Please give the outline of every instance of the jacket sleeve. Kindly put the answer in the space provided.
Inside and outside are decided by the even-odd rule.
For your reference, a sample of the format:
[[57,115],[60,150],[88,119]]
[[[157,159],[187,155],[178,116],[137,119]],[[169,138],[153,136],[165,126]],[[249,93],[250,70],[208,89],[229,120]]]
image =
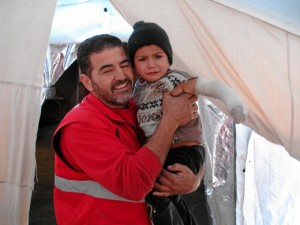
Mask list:
[[121,141],[106,125],[99,125],[83,122],[70,124],[63,128],[60,145],[64,156],[71,165],[81,173],[85,174],[87,178],[99,183],[105,188],[118,195],[128,199],[137,201],[143,199],[148,192],[152,189],[156,178],[161,170],[162,166],[157,156],[145,147],[133,146],[129,146]]

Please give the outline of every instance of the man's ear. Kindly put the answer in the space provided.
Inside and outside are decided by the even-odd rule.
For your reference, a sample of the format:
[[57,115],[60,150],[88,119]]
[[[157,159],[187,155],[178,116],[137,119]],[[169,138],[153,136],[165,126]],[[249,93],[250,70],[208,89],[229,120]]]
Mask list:
[[80,77],[79,78],[82,83],[89,92],[92,92],[93,89],[92,84],[90,77],[85,74],[80,74]]

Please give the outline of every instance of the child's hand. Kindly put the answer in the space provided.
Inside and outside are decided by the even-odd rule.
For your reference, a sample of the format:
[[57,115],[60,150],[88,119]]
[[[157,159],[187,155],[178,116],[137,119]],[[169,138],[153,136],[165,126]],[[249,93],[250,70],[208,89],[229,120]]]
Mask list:
[[247,116],[248,116],[247,109],[242,100],[234,91],[233,89],[232,89],[224,83],[217,80],[211,80],[203,78],[198,78],[196,85],[196,89],[195,91],[197,95],[202,95],[218,99],[222,101],[225,105],[228,111],[232,117],[235,123],[240,123],[246,120]]
[[226,104],[225,102],[227,108],[235,123],[241,123],[246,120],[247,116],[248,116],[247,109],[241,100],[235,96],[234,95],[231,99],[230,97],[226,100]]

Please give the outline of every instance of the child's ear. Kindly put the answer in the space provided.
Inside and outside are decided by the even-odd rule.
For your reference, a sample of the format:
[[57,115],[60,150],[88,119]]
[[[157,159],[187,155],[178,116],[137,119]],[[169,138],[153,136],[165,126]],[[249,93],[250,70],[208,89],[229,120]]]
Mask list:
[[89,76],[85,74],[80,74],[80,77],[79,78],[82,83],[89,92],[92,92],[93,90],[92,84],[91,80]]

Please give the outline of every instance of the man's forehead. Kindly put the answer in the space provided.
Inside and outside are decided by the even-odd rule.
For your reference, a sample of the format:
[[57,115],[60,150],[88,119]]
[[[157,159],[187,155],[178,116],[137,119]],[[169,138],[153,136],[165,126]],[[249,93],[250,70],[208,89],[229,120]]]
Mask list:
[[92,54],[90,58],[92,63],[95,62],[98,64],[100,63],[103,64],[117,64],[122,63],[125,59],[126,61],[127,57],[123,48],[121,47],[110,47],[112,48],[107,48],[103,50],[100,52],[96,52]]

